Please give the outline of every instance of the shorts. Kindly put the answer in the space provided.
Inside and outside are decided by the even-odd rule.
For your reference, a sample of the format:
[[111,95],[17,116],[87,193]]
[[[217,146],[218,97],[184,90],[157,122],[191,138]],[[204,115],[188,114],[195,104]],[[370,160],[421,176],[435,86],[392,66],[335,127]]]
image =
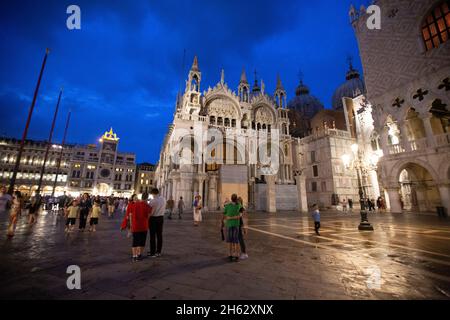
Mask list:
[[238,244],[239,242],[239,227],[227,227],[226,230],[226,242],[229,243]]
[[76,221],[76,218],[67,218],[66,226],[67,225],[75,225]]
[[145,247],[146,240],[147,236],[147,231],[143,231],[145,232],[133,232],[133,236],[132,247]]
[[98,223],[98,218],[92,218],[91,217],[90,222],[91,227],[93,225],[97,225]]

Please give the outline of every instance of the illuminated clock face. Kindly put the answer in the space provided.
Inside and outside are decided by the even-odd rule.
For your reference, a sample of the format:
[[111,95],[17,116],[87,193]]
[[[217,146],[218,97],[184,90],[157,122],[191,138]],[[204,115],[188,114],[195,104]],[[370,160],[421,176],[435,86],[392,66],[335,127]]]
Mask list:
[[100,173],[101,177],[106,178],[110,176],[110,170],[108,169],[102,169]]

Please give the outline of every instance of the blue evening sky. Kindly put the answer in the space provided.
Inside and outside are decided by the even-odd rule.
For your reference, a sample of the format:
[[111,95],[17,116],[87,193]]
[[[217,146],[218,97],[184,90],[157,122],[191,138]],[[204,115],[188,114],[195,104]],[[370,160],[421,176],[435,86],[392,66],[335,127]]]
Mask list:
[[[202,91],[220,81],[220,70],[225,69],[225,79],[229,86],[236,90],[242,68],[246,68],[249,82],[253,83],[253,72],[256,68],[259,79],[263,78],[268,92],[273,93],[278,73],[288,93],[288,100],[294,96],[300,68],[304,76],[304,81],[315,95],[329,108],[334,90],[345,81],[345,74],[348,68],[347,55],[353,55],[355,66],[361,71],[357,42],[349,22],[348,11],[352,0],[275,0],[210,0],[183,1],[161,0],[107,0],[71,0],[2,0],[0,6],[0,135],[21,137],[46,46],[51,48],[28,138],[46,140],[48,135],[59,88],[65,87],[54,138],[61,142],[67,111],[73,110],[68,141],[75,143],[95,143],[103,132],[112,126],[120,138],[120,151],[136,152],[138,161],[157,162],[164,135],[172,119],[177,90],[186,77],[194,55],[198,55],[202,78]],[[66,25],[66,7],[75,3],[81,7],[81,30],[67,30]],[[186,66],[182,68],[183,53],[186,49]],[[357,0],[357,6],[368,1]]]

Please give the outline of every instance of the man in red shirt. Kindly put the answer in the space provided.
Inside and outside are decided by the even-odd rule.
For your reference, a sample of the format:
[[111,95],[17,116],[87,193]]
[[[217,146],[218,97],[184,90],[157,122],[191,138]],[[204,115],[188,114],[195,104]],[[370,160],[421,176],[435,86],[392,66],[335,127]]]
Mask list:
[[134,262],[138,261],[142,259],[142,253],[145,247],[146,238],[149,227],[148,220],[149,222],[150,208],[146,201],[139,201],[134,193],[128,205],[125,216],[121,226],[121,231],[128,227],[131,230],[133,238],[132,245],[132,254],[133,256],[132,261]]

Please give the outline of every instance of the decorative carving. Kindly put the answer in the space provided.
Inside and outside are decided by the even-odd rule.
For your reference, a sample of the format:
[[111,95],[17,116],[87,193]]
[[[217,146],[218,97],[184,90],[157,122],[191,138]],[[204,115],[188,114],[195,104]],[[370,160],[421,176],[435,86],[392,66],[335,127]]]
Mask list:
[[445,91],[449,91],[450,89],[450,79],[448,76],[447,79],[446,77],[438,87],[439,90],[445,89]]
[[391,105],[394,107],[401,108],[402,106],[405,102],[405,100],[404,99],[396,98],[393,104]]
[[261,123],[265,123],[269,124],[273,123],[273,118],[271,112],[265,107],[260,107],[256,112],[255,117],[255,121]]
[[395,9],[390,10],[388,14],[389,19],[390,18],[392,18],[396,17],[399,10],[398,8],[393,8]]
[[419,99],[419,101],[423,101],[425,96],[430,92],[427,90],[422,90],[421,88],[419,89],[418,89],[416,94],[413,97],[413,99]]
[[207,115],[209,116],[213,116],[227,118],[232,118],[236,119],[238,115],[234,107],[231,102],[225,99],[215,99],[208,105],[207,110]]

